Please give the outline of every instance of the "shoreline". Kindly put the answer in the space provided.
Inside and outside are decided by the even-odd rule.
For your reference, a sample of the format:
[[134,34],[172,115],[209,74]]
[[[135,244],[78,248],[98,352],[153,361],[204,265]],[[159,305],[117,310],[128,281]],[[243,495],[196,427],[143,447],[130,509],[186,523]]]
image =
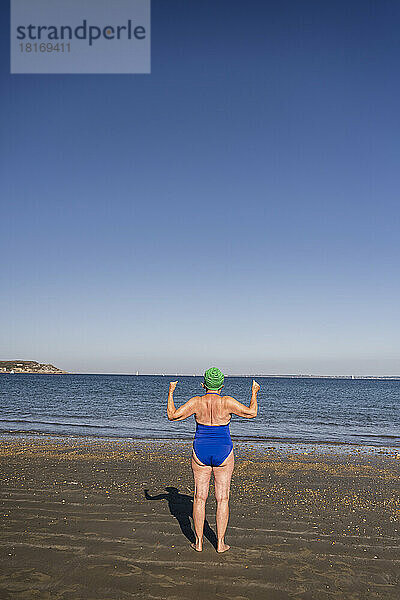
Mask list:
[[[34,448],[38,453],[45,452],[47,448],[57,448],[67,455],[72,447],[74,453],[80,453],[81,450],[92,449],[96,452],[100,449],[104,453],[114,457],[119,452],[130,457],[130,452],[137,452],[160,451],[161,453],[182,452],[185,459],[190,459],[192,448],[193,438],[159,438],[144,437],[140,438],[106,437],[41,434],[26,435],[0,434],[0,458],[5,447],[18,447],[21,456],[27,448]],[[237,439],[232,436],[235,455],[239,460],[250,455],[253,461],[259,461],[266,457],[278,457],[285,460],[295,457],[311,461],[317,459],[323,461],[366,460],[372,464],[387,460],[391,461],[399,467],[399,484],[400,482],[400,448],[387,446],[366,446],[355,444],[333,444],[281,443],[272,444],[253,440]]]
[[[270,448],[284,448],[290,451],[304,446],[316,453],[320,448],[321,452],[329,452],[332,447],[343,453],[347,452],[387,453],[400,456],[400,442],[396,444],[348,441],[317,440],[271,437],[260,438],[241,436],[231,435],[234,444],[256,445],[261,449]],[[177,437],[166,435],[162,437],[142,436],[122,436],[117,434],[105,436],[93,434],[44,432],[32,430],[14,430],[0,429],[0,440],[11,438],[27,438],[40,439],[45,438],[65,440],[71,439],[76,441],[83,440],[110,442],[124,442],[128,443],[153,442],[187,443],[193,441],[194,434]],[[387,439],[397,439],[397,436],[378,436]],[[96,428],[98,426],[87,426]]]
[[359,451],[346,455],[259,448],[252,444],[236,443],[227,541],[232,547],[225,555],[215,553],[215,503],[212,484],[207,505],[207,524],[204,552],[196,553],[189,547],[193,533],[192,514],[193,482],[190,467],[190,443],[161,440],[103,440],[43,437],[0,439],[0,522],[0,596],[6,600],[18,600],[66,598],[70,600],[119,600],[123,598],[168,600],[190,597],[200,600],[230,598],[250,600],[397,600],[399,596],[400,532],[400,461],[385,453],[373,455]]

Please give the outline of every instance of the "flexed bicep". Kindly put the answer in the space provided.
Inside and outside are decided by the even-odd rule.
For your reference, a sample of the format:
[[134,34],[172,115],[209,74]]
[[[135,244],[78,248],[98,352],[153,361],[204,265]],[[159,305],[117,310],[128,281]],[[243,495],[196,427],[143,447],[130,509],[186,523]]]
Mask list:
[[228,409],[230,413],[245,418],[253,418],[256,416],[257,412],[253,407],[249,407],[243,404],[232,397],[228,397]]
[[170,420],[176,421],[177,420],[183,420],[194,414],[196,411],[198,397],[193,397],[184,404],[177,409],[175,411]]

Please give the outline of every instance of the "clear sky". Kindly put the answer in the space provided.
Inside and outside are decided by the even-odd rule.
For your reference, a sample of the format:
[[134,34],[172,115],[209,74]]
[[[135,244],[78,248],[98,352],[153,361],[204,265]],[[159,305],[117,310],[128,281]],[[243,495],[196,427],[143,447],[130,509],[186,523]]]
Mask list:
[[[393,1],[220,1],[152,0],[152,75],[9,75],[8,35],[1,35],[1,100],[0,325],[0,358],[21,358],[53,363],[66,370],[86,372],[200,373],[213,363],[229,373],[400,374],[399,182],[400,136],[400,3]],[[8,23],[7,2],[1,2],[2,23]]]

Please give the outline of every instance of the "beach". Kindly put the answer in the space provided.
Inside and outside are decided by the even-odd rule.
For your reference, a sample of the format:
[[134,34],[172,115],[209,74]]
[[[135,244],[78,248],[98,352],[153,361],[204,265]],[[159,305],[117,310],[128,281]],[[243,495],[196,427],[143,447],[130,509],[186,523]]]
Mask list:
[[230,521],[226,538],[232,549],[223,555],[215,552],[215,502],[211,485],[208,503],[205,547],[202,553],[197,553],[189,547],[194,535],[191,517],[193,484],[189,461],[191,443],[153,440],[104,440],[39,436],[21,437],[4,436],[1,442],[0,467],[1,477],[0,598],[6,600],[50,599],[77,600],[216,598],[283,600],[296,599],[397,600],[400,595],[400,462],[398,450],[382,449],[371,452],[355,446],[346,452],[296,448],[282,450],[254,444],[235,443],[236,465],[232,481]]

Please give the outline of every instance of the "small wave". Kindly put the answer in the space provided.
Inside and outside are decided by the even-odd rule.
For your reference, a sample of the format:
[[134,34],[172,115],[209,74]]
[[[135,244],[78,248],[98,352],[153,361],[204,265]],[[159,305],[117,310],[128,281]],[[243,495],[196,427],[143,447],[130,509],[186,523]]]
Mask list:
[[[70,427],[80,427],[100,429],[120,429],[120,426],[101,425],[97,425],[82,423],[72,423],[64,422],[44,421],[34,420],[16,419],[0,419],[0,422],[5,423],[24,423],[33,425],[37,424]],[[124,426],[124,429],[133,429],[126,426]]]
[[346,434],[352,437],[363,437],[380,438],[395,439],[399,439],[400,441],[400,436],[396,435],[382,434],[376,434],[369,433],[365,434]]

